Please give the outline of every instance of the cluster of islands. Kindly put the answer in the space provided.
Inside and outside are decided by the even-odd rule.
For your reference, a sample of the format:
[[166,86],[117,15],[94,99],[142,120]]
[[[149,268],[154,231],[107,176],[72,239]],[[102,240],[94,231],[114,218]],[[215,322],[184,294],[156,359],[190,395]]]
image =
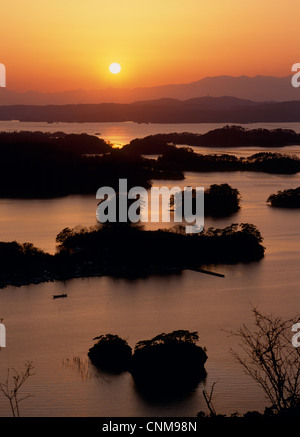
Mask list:
[[[150,188],[153,179],[183,180],[185,171],[203,172],[218,171],[251,171],[284,174],[294,174],[300,171],[300,159],[295,156],[271,152],[261,152],[245,158],[226,154],[203,154],[194,152],[189,146],[224,147],[228,146],[253,145],[272,147],[300,143],[300,135],[290,130],[245,129],[238,126],[226,126],[201,135],[188,133],[160,134],[134,140],[121,149],[113,148],[111,144],[95,136],[84,134],[76,134],[32,132],[0,132],[1,171],[0,176],[0,197],[39,198],[62,196],[70,194],[95,194],[100,186],[109,186],[118,191],[119,178],[127,178],[129,188],[135,186]],[[109,275],[126,277],[130,276],[146,276],[153,273],[179,272],[184,269],[197,268],[204,264],[215,264],[257,261],[264,256],[263,238],[255,225],[248,223],[232,224],[223,229],[208,228],[198,234],[186,235],[181,224],[172,228],[153,231],[146,230],[139,224],[117,223],[99,225],[88,229],[63,229],[56,237],[57,251],[54,255],[46,253],[29,243],[0,242],[0,254],[2,261],[0,268],[0,287],[76,277]],[[239,211],[241,195],[237,189],[225,183],[212,185],[205,190],[205,215],[213,217],[229,217]],[[300,188],[292,189],[271,193],[266,201],[273,207],[296,208],[300,206]],[[160,154],[156,160],[146,155]],[[140,257],[141,247],[148,247]],[[175,147],[181,144],[187,147]]]

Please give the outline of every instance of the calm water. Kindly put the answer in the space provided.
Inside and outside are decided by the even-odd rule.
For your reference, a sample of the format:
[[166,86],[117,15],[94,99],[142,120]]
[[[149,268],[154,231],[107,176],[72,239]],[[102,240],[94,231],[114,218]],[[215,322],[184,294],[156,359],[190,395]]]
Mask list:
[[[243,323],[251,325],[251,305],[258,305],[260,310],[275,313],[285,318],[298,312],[297,301],[300,283],[299,267],[300,251],[300,211],[272,209],[264,203],[269,194],[285,188],[294,188],[300,185],[300,175],[287,176],[237,172],[204,174],[187,173],[184,181],[176,181],[176,185],[208,186],[213,183],[226,182],[239,189],[243,197],[241,211],[229,219],[206,220],[206,226],[224,226],[233,222],[250,222],[256,224],[262,233],[267,250],[265,258],[260,262],[243,265],[207,267],[226,274],[224,279],[187,271],[179,275],[163,277],[158,276],[132,281],[109,278],[74,279],[66,282],[57,282],[0,290],[0,314],[7,328],[7,347],[0,352],[0,381],[4,381],[7,367],[21,368],[26,360],[34,360],[35,374],[28,382],[24,391],[34,395],[21,405],[21,414],[29,416],[192,416],[205,408],[202,393],[203,383],[188,397],[179,402],[165,404],[151,403],[136,392],[131,376],[125,373],[117,377],[98,372],[89,364],[86,355],[94,337],[102,333],[115,333],[127,339],[132,347],[139,340],[149,338],[159,333],[179,329],[198,330],[200,337],[199,344],[207,347],[208,360],[205,366],[208,374],[205,389],[209,388],[217,379],[215,404],[216,410],[223,413],[242,412],[252,409],[263,409],[267,403],[262,392],[232,359],[229,349],[237,347],[235,338],[225,332],[236,329]],[[45,250],[55,251],[55,236],[64,226],[95,225],[96,199],[92,196],[70,196],[59,199],[43,200],[0,200],[0,241],[30,241]],[[7,401],[0,395],[0,416],[10,415]],[[51,300],[52,294],[68,292],[68,299]],[[172,126],[172,131],[191,130],[189,126]],[[152,125],[136,125],[140,128],[150,129]],[[174,181],[164,181],[163,185],[174,185]],[[102,133],[107,125],[98,128]],[[89,131],[82,124],[81,131]],[[58,130],[66,130],[61,125]],[[155,186],[162,182],[154,181]]]
[[[159,133],[185,132],[198,133],[204,133],[217,128],[223,127],[225,123],[197,123],[175,124],[146,124],[144,123],[140,124],[132,122],[100,123],[66,123],[26,122],[12,121],[8,122],[4,121],[0,121],[0,130],[11,131],[18,131],[22,130],[29,131],[55,132],[60,131],[67,133],[86,133],[104,138],[112,143],[116,146],[122,146],[129,143],[133,138],[139,138]],[[251,124],[240,124],[247,128],[267,128],[269,129],[280,128],[292,129],[300,133],[300,123],[249,123]]]

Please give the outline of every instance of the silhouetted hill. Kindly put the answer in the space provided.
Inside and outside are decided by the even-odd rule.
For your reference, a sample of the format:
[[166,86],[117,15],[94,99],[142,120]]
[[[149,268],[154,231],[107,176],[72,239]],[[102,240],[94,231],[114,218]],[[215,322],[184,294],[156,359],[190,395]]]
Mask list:
[[119,122],[132,121],[140,123],[199,123],[216,122],[221,123],[276,122],[300,122],[300,101],[274,102],[257,102],[229,97],[200,97],[184,101],[171,99],[164,99],[149,101],[141,101],[129,104],[104,103],[100,104],[58,105],[37,106],[27,105],[0,106],[0,120],[17,120],[31,122]]
[[150,100],[164,98],[170,98],[184,100],[196,97],[207,96],[211,96],[215,97],[229,95],[240,98],[258,101],[268,101],[273,100],[277,101],[300,100],[300,91],[291,86],[291,75],[284,77],[260,76],[251,77],[243,75],[236,77],[222,75],[224,76],[206,77],[194,82],[185,84],[173,84],[151,87],[142,87],[130,89],[125,89],[111,88],[89,91],[81,89],[54,93],[44,93],[33,91],[28,91],[23,93],[10,90],[9,88],[0,88],[0,105],[14,105],[19,104],[32,105],[67,104],[111,102],[128,103],[138,100]]

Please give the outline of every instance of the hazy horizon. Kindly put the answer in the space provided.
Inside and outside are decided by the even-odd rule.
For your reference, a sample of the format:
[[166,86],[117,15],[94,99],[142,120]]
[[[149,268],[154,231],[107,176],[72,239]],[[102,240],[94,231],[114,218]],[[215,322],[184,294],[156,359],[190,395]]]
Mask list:
[[234,75],[226,74],[219,74],[204,76],[194,80],[184,82],[180,81],[174,82],[164,82],[153,85],[138,86],[134,85],[126,87],[127,86],[122,87],[111,85],[106,86],[102,87],[100,85],[96,88],[81,87],[73,88],[58,89],[54,89],[50,91],[33,88],[26,88],[20,89],[7,86],[10,91],[21,93],[34,92],[44,94],[51,94],[66,93],[76,91],[84,91],[91,92],[114,89],[121,90],[131,90],[152,88],[156,88],[181,85],[186,85],[195,84],[202,81],[207,79],[226,78],[234,78],[232,79],[245,78],[253,79],[256,78],[274,78],[279,79],[286,78],[290,78],[294,75],[289,71],[285,74],[279,75],[261,74],[259,73],[251,75],[243,74]]

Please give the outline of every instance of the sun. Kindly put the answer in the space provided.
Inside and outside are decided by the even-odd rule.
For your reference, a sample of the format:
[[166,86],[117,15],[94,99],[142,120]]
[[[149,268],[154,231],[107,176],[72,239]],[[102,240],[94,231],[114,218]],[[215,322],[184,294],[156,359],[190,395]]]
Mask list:
[[114,74],[118,74],[121,70],[121,68],[120,64],[116,63],[112,63],[109,67],[110,72]]

